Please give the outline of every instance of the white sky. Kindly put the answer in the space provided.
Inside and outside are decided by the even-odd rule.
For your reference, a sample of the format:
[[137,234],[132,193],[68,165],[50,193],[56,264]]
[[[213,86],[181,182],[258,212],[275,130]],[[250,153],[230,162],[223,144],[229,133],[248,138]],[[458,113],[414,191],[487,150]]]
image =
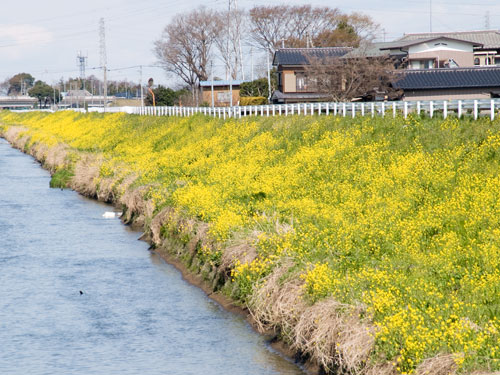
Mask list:
[[[117,70],[123,68],[138,65],[154,65],[156,61],[152,51],[154,42],[173,15],[190,10],[201,5],[219,9],[227,6],[227,0],[46,0],[29,0],[13,1],[1,0],[0,23],[0,81],[19,72],[27,72],[49,83],[55,83],[58,79],[79,76],[76,58],[79,50],[88,55],[87,75],[94,74],[100,76],[101,72],[91,68],[99,66],[99,18],[104,17],[106,24],[106,39],[109,73],[109,79],[127,79],[139,82],[139,68]],[[385,37],[388,42],[408,32],[427,32],[430,26],[429,13],[431,0],[352,0],[348,2],[337,0],[315,0],[311,1],[297,0],[239,0],[239,7],[248,9],[255,5],[271,5],[283,3],[297,5],[306,3],[336,7],[345,12],[359,11],[370,15],[385,31]],[[500,0],[432,0],[433,31],[481,30],[485,28],[488,12],[490,29],[500,29]],[[143,80],[154,77],[156,83],[173,84],[173,80],[159,68],[144,68]],[[250,65],[248,55],[244,60]],[[383,40],[382,32],[378,39]]]

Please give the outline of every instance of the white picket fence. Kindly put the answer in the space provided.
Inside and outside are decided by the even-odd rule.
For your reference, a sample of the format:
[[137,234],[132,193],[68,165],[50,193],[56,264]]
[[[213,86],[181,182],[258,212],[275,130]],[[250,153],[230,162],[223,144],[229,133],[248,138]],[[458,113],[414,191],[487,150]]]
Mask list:
[[260,116],[264,117],[277,116],[306,115],[330,115],[354,118],[360,116],[388,116],[395,117],[400,114],[406,118],[411,112],[418,115],[426,114],[431,118],[438,115],[446,119],[451,113],[459,117],[469,116],[476,119],[482,116],[488,116],[494,120],[500,107],[500,99],[487,99],[485,100],[462,100],[440,101],[407,101],[389,102],[307,103],[248,106],[218,107],[181,107],[177,106],[137,107],[127,107],[127,111],[114,108],[111,112],[124,112],[147,116],[169,116],[184,117],[199,114],[220,118],[239,118],[251,116]]

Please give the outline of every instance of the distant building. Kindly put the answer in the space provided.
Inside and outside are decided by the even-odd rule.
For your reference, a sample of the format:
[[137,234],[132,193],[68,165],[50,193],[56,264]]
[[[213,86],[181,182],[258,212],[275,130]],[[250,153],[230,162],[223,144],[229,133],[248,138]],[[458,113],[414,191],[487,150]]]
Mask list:
[[[214,81],[201,81],[200,84],[202,95],[202,101],[211,105],[213,102],[215,106],[220,107],[234,105],[238,105],[240,100],[240,92],[241,84],[250,81],[240,80],[218,80]],[[230,100],[232,95],[232,101]],[[212,86],[213,88],[213,94],[212,91]]]
[[487,99],[496,97],[500,97],[500,67],[492,66],[488,67],[449,68],[445,69],[429,69],[409,70],[404,72],[402,78],[398,81],[394,83],[394,87],[404,90],[404,100],[447,100],[470,99]]
[[[92,95],[89,91],[85,90],[69,90],[69,91],[61,93],[63,99],[58,103],[58,107],[63,108],[74,108],[97,107],[104,107],[104,96],[96,95]],[[115,96],[107,96],[106,105],[107,106],[115,100]]]
[[326,99],[325,95],[315,92],[314,87],[310,79],[305,72],[305,66],[309,64],[309,58],[313,57],[318,59],[329,58],[339,58],[351,52],[353,48],[347,47],[326,47],[324,48],[285,48],[279,49],[275,52],[273,60],[273,66],[276,67],[278,76],[278,88],[273,94],[271,100],[276,103],[318,102]]
[[410,41],[420,39],[442,37],[467,41],[475,44],[473,51],[473,65],[478,66],[500,65],[500,31],[496,30],[482,30],[478,31],[471,31],[451,32],[439,33],[441,32],[429,33],[414,33],[406,34],[397,41]]
[[0,96],[0,109],[33,109],[38,102],[38,99],[25,95],[20,96]]

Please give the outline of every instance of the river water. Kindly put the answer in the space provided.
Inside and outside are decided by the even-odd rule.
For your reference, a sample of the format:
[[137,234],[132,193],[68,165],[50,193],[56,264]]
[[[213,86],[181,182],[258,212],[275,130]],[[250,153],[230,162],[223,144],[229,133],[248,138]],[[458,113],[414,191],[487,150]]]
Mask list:
[[263,337],[254,332],[242,317],[225,311],[197,288],[185,282],[179,272],[148,250],[148,244],[137,240],[141,233],[132,231],[117,219],[104,219],[101,215],[112,207],[86,199],[71,191],[49,188],[50,177],[31,157],[11,148],[8,143],[0,139],[0,374],[48,374],[161,374],[178,375],[303,374],[298,367],[269,348]]

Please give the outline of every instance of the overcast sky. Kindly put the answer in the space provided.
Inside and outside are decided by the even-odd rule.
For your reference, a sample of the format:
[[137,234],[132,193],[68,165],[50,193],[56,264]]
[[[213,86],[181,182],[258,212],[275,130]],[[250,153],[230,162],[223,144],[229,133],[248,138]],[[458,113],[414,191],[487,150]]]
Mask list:
[[[227,0],[55,0],[41,1],[37,0],[9,1],[3,0],[0,15],[0,81],[19,72],[27,72],[49,83],[54,83],[62,77],[75,77],[79,75],[76,58],[79,51],[88,56],[87,74],[102,75],[99,71],[91,69],[100,66],[99,51],[99,18],[104,17],[106,24],[106,39],[109,74],[110,79],[126,79],[139,82],[139,68],[122,69],[132,66],[141,65],[152,65],[156,63],[152,50],[154,41],[159,38],[161,31],[175,14],[188,11],[201,5],[219,9],[227,7]],[[410,32],[427,32],[430,27],[430,0],[379,0],[363,1],[316,0],[307,2],[303,0],[254,0],[239,0],[238,7],[249,9],[254,5],[287,4],[306,4],[335,7],[345,12],[360,11],[369,15],[380,24],[382,31],[378,39],[389,41]],[[486,28],[488,18],[490,29],[500,29],[500,0],[432,0],[432,21],[433,31],[447,31],[480,30]],[[153,76],[156,83],[174,84],[160,68],[145,68],[143,74],[144,81]]]

